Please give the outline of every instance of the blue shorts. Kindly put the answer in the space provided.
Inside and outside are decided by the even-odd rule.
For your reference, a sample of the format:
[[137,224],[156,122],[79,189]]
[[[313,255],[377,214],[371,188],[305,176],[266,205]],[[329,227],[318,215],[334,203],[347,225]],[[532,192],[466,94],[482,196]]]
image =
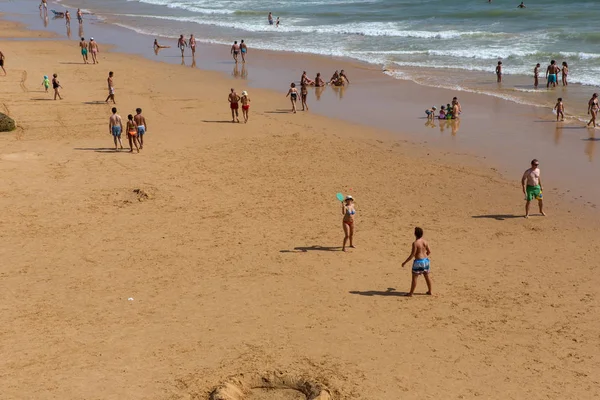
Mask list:
[[112,135],[115,137],[120,137],[121,135],[121,127],[119,126],[113,126],[112,129]]
[[138,126],[137,131],[139,136],[140,135],[144,135],[146,131],[145,126]]
[[269,24],[272,25],[273,25],[273,20],[269,20]]
[[555,83],[557,82],[557,78],[556,74],[549,74],[548,77],[548,82],[551,83]]
[[429,273],[430,269],[430,262],[428,258],[424,258],[426,259],[414,260],[412,268],[412,273],[414,274],[421,275],[419,274]]

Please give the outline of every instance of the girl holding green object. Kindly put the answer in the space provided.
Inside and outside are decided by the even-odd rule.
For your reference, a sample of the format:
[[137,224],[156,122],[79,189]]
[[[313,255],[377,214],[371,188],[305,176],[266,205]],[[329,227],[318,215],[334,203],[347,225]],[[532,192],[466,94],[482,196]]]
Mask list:
[[342,203],[343,224],[343,228],[345,236],[343,242],[342,251],[346,251],[346,244],[348,240],[351,248],[355,247],[353,244],[354,222],[354,216],[356,213],[354,205],[354,200],[351,195],[347,195],[345,199]]

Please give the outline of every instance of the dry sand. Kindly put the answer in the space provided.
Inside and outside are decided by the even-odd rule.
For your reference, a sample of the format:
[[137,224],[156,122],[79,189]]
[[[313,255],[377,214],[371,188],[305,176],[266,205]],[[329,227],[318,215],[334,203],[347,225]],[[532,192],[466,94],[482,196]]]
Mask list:
[[[208,399],[210,392],[233,375],[282,376],[324,385],[335,399],[590,399],[600,397],[598,214],[561,199],[557,189],[546,189],[548,218],[522,219],[523,198],[517,181],[508,181],[473,158],[436,152],[386,133],[304,113],[282,113],[290,104],[281,94],[253,89],[250,124],[230,124],[226,98],[232,81],[224,76],[103,51],[99,65],[82,65],[76,45],[62,41],[2,42],[0,48],[7,56],[8,77],[0,76],[0,110],[15,118],[20,127],[15,132],[0,134],[0,261],[0,386],[3,399]],[[141,154],[114,153],[108,127],[105,80],[109,70],[115,71],[117,106],[122,117],[141,106],[150,125]],[[434,296],[402,297],[410,282],[410,270],[399,267],[409,251],[414,225],[422,226],[431,246]],[[343,237],[337,191],[350,192],[357,198],[356,249],[344,254],[338,250]],[[41,90],[42,75],[59,74],[65,100],[53,101]],[[254,389],[247,399],[301,399],[287,390]],[[426,291],[421,279],[417,292]]]

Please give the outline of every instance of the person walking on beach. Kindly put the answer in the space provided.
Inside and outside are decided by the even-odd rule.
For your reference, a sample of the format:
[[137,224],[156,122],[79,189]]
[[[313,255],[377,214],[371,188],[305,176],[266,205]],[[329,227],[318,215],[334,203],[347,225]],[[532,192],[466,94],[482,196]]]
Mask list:
[[196,45],[196,40],[193,34],[190,35],[189,44],[190,48],[192,52],[192,57],[195,57]]
[[130,147],[130,153],[133,153],[133,145],[135,145],[138,154],[139,152],[137,133],[137,129],[138,127],[136,123],[133,118],[133,115],[129,114],[128,117],[127,126],[126,128],[128,140]]
[[557,81],[557,75],[560,69],[556,64],[556,60],[551,60],[550,64],[547,68],[546,74],[547,82],[547,87],[548,89],[551,83],[553,87],[556,87]]
[[496,67],[497,83],[501,83],[502,81],[502,61],[498,61],[498,63]]
[[5,61],[5,57],[1,50],[0,53],[0,67],[5,75],[7,75],[7,73],[4,67]]
[[66,10],[65,14],[66,24],[66,25],[70,25],[71,20],[71,16],[69,10]]
[[240,50],[243,63],[247,62],[246,61],[245,58],[247,51],[247,46],[244,41],[245,40],[241,40],[240,45]]
[[81,53],[84,63],[84,64],[88,64],[88,43],[86,42],[84,37],[81,37],[81,40],[79,44]]
[[239,116],[238,112],[239,106],[240,96],[236,93],[234,88],[231,88],[231,91],[228,97],[228,100],[230,104],[231,113],[232,117],[232,123],[237,121],[239,124]]
[[293,113],[296,113],[296,104],[298,96],[298,90],[296,89],[296,85],[293,81],[287,94],[286,93],[286,97],[290,96],[290,100],[292,105],[292,109]]
[[273,19],[272,12],[269,12],[268,17],[268,21],[269,25],[273,25]]
[[82,12],[80,8],[78,8],[76,15],[77,15],[78,23],[81,24],[83,23]]
[[407,259],[402,264],[403,269],[409,261],[414,258],[412,269],[412,278],[410,292],[405,296],[412,297],[416,286],[419,275],[423,275],[425,279],[428,288],[427,295],[432,295],[432,283],[429,275],[430,271],[430,261],[428,257],[431,253],[428,243],[423,238],[424,231],[419,227],[415,227],[414,234],[416,239],[412,244],[411,252]]
[[177,46],[181,51],[181,57],[184,58],[184,51],[187,44],[185,40],[183,35],[180,35],[180,36],[178,40]]
[[121,117],[117,113],[117,108],[113,107],[112,110],[112,114],[109,120],[109,133],[113,136],[115,147],[115,151],[118,151],[117,143],[120,147],[120,149],[124,149],[121,141],[122,121]]
[[147,131],[147,123],[144,116],[142,114],[142,109],[137,107],[136,111],[136,115],[133,117],[137,127],[137,138],[140,145],[140,149],[143,149],[144,140],[144,136]]
[[350,248],[356,248],[353,244],[354,224],[354,216],[356,212],[354,204],[354,200],[352,196],[348,195],[342,203],[342,207],[341,211],[343,216],[343,224],[344,238],[343,242],[342,251],[346,252],[346,243],[349,241]]
[[45,89],[45,92],[48,93],[48,90],[51,83],[49,79],[48,80],[48,76],[44,76],[43,79],[42,85]]
[[564,107],[563,100],[562,98],[558,98],[557,102],[554,108],[554,109],[556,112],[557,118],[557,122],[559,122],[559,118],[560,116],[560,121],[564,121]]
[[89,53],[91,53],[92,59],[94,64],[100,63],[97,60],[97,55],[99,52],[99,48],[97,43],[94,39],[93,37],[90,38],[89,47]]
[[307,98],[308,92],[306,83],[302,83],[301,86],[301,91],[300,96],[301,94],[302,111],[308,111],[309,109],[307,103]]
[[112,100],[114,105],[115,103],[116,105],[115,96],[114,82],[113,79],[114,74],[111,70],[107,79],[108,91],[109,92],[108,96],[105,101],[107,104],[109,100]]
[[522,184],[522,189],[525,196],[526,203],[525,210],[525,218],[529,218],[530,202],[534,199],[538,200],[540,214],[545,217],[546,215],[543,210],[543,188],[540,175],[539,163],[537,159],[531,160],[531,168],[527,169],[523,175],[521,182]]
[[539,83],[539,68],[542,66],[538,63],[537,63],[534,69],[534,86],[537,90]]
[[241,100],[240,98],[242,105],[242,111],[245,123],[247,123],[249,118],[250,99],[248,95],[247,91],[243,91],[242,93]]
[[52,84],[54,92],[54,100],[56,100],[57,96],[61,101],[62,99],[62,98],[60,94],[60,88],[62,88],[58,80],[57,75],[55,72],[53,75]]
[[562,82],[563,86],[567,86],[568,84],[567,78],[568,76],[568,66],[567,62],[564,62],[563,60],[562,65],[561,73],[562,77]]
[[238,63],[238,55],[240,51],[240,46],[237,41],[234,41],[234,43],[231,48],[231,53],[236,64]]
[[596,127],[597,123],[596,122],[596,118],[599,108],[600,108],[598,98],[598,94],[594,93],[591,99],[589,100],[588,105],[588,114],[591,114],[591,118],[589,122],[588,121],[587,126],[590,126],[590,124],[594,127]]

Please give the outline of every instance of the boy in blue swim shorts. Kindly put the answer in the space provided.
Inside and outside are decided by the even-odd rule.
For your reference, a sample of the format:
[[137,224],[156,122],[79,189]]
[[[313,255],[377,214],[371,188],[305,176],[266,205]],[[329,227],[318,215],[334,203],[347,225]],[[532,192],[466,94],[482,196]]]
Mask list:
[[122,121],[121,117],[117,114],[117,110],[114,106],[112,109],[112,114],[109,120],[109,133],[113,136],[115,147],[115,151],[118,151],[118,147],[117,144],[120,145],[120,149],[124,149],[121,141]]
[[428,289],[426,293],[428,295],[432,295],[432,284],[429,276],[430,270],[430,262],[428,257],[431,252],[427,242],[423,238],[423,231],[421,227],[416,227],[414,232],[416,239],[413,243],[411,253],[407,259],[402,264],[403,268],[410,260],[414,258],[412,269],[412,279],[410,292],[406,296],[411,297],[414,293],[419,275],[423,275],[426,281]]

